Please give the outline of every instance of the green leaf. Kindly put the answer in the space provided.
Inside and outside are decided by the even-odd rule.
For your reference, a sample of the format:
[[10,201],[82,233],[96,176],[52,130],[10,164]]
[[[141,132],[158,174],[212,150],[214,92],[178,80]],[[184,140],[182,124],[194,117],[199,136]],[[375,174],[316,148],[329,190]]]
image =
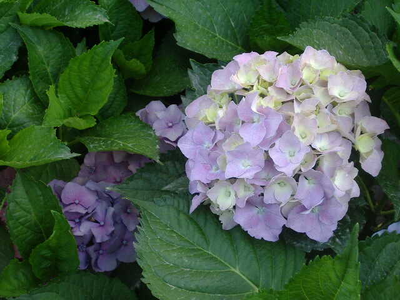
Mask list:
[[212,73],[217,70],[223,68],[219,64],[211,63],[203,64],[199,63],[194,60],[190,60],[190,64],[193,69],[188,69],[188,74],[191,84],[191,88],[187,89],[184,97],[182,97],[182,102],[185,107],[189,105],[193,101],[199,97],[203,95],[207,94],[207,87],[210,85]]
[[361,283],[359,279],[358,244],[358,224],[353,229],[351,238],[346,248],[342,254],[338,255],[334,258],[328,255],[316,258],[293,277],[286,286],[286,289],[279,294],[279,300],[284,299],[309,300],[307,299],[320,300],[332,299],[341,300],[352,300],[360,299]]
[[80,154],[71,153],[69,148],[63,144],[60,140],[57,139],[55,130],[49,127],[31,126],[20,131],[9,141],[9,151],[5,153],[0,153],[0,165],[10,166],[16,168],[24,168],[32,166],[36,166],[52,162],[71,158],[79,155]]
[[[138,170],[135,174],[124,181],[124,183],[112,187],[112,190],[116,191],[122,194],[127,198],[135,202],[136,199],[144,201],[151,201],[156,198],[165,195],[171,195],[181,191],[175,191],[170,188],[171,183],[178,181],[184,176],[186,176],[185,169],[185,160],[182,154],[177,151],[173,151],[166,154],[162,154],[160,160],[163,164],[148,164]],[[186,187],[186,192],[187,190],[188,184]]]
[[76,52],[76,56],[78,56],[82,54],[88,50],[87,48],[87,44],[86,37],[84,37],[81,42],[78,43],[75,50]]
[[[400,89],[399,87],[396,87],[389,89],[384,95],[382,99],[389,109],[392,116],[390,117],[394,117],[394,122],[397,122],[397,126],[400,127]],[[393,119],[388,116],[384,115],[386,120],[389,121],[389,119]],[[390,127],[393,129],[393,126]]]
[[327,1],[311,0],[306,1],[298,0],[279,0],[277,1],[286,12],[288,19],[293,26],[296,27],[301,23],[307,21],[320,19],[324,17],[334,17],[336,18],[344,14],[351,12],[362,0],[331,0]]
[[398,154],[400,151],[400,146],[397,142],[387,139],[383,139],[382,149],[385,155],[382,162],[382,168],[377,178],[379,184],[394,206],[395,214],[395,220],[400,220],[400,175],[398,167]]
[[395,233],[390,234],[385,234],[381,236],[375,236],[364,241],[360,242],[360,246],[361,280],[363,284],[363,288],[366,288],[392,277],[400,275],[400,236]]
[[259,0],[247,0],[245,6],[242,0],[222,0],[218,1],[196,0],[148,0],[149,4],[154,7],[156,11],[173,20],[176,26],[176,32],[175,36],[180,46],[208,57],[227,61],[231,60],[233,56],[246,51],[248,42],[248,29],[250,25],[250,21],[258,8]]
[[67,66],[69,62],[75,55],[75,50],[69,40],[61,33],[54,31],[24,26],[13,25],[19,32],[27,47],[28,51],[30,77],[34,88],[42,103],[47,106],[49,101],[46,93],[50,86],[57,83],[60,75]]
[[32,13],[19,13],[21,23],[25,25],[34,26],[42,26],[46,28],[50,28],[58,26],[65,26],[77,28],[84,28],[109,22],[106,11],[95,3],[89,0],[40,0],[34,5]]
[[261,52],[264,52],[268,50],[272,50],[276,51],[283,50],[288,44],[279,40],[276,37],[288,34],[292,31],[284,13],[278,6],[275,0],[265,0],[261,8],[258,10],[253,18],[249,31],[250,41],[252,48],[254,48]]
[[9,143],[7,139],[7,136],[12,132],[9,130],[0,130],[0,157],[4,154],[8,152],[10,149]]
[[142,32],[143,22],[141,17],[132,4],[129,0],[99,0],[99,5],[104,8],[107,12],[109,19],[111,23],[101,25],[99,28],[100,34],[100,38],[103,40],[117,40],[124,37],[124,44],[129,42],[133,42],[138,40],[142,37]]
[[157,161],[159,156],[158,145],[158,139],[149,125],[143,122],[137,117],[131,114],[126,114],[110,118],[101,122],[95,127],[84,132],[82,136],[79,138],[83,144],[87,147],[90,152],[103,151],[125,151],[144,155]]
[[143,79],[137,80],[134,82],[132,90],[136,93],[148,96],[161,97],[174,95],[185,89],[189,84],[189,80],[187,75],[188,59],[188,52],[177,46],[172,36],[167,35],[155,57],[151,70]]
[[136,247],[145,282],[155,296],[164,299],[242,299],[246,296],[257,292],[261,289],[282,289],[291,276],[295,274],[304,264],[304,253],[281,242],[267,242],[251,238],[248,234],[238,227],[228,231],[223,230],[217,218],[204,206],[198,208],[195,213],[189,215],[188,211],[191,196],[182,193],[178,195],[161,197],[154,202],[150,201],[136,200],[141,209],[142,216],[141,227],[137,236],[138,243]]
[[360,18],[355,16],[351,16],[338,19],[328,17],[322,18],[312,22],[302,23],[298,29],[292,34],[288,36],[279,38],[301,49],[305,49],[306,46],[311,46],[317,49],[325,49],[339,61],[349,67],[358,68],[362,68],[378,66],[387,62],[388,60],[385,48],[386,38],[378,33],[367,23]]
[[49,238],[53,232],[54,220],[51,213],[51,210],[57,211],[61,213],[61,209],[59,201],[53,193],[50,187],[43,183],[34,180],[23,173],[19,172],[13,182],[12,191],[6,198],[8,203],[7,212],[7,222],[12,240],[16,245],[24,258],[28,258],[33,248],[40,244]]
[[67,160],[63,160],[47,164],[40,166],[32,167],[21,170],[25,175],[29,176],[37,181],[41,181],[47,185],[47,184],[54,179],[62,180],[68,182],[75,178],[80,170],[80,166],[76,159],[69,159]]
[[55,293],[50,293],[44,292],[46,293],[42,293],[33,295],[24,295],[20,297],[16,298],[19,300],[67,300]]
[[0,297],[16,297],[20,295],[24,294],[28,292],[39,284],[39,280],[33,274],[31,266],[27,260],[21,262],[14,258],[7,267],[0,274]]
[[362,295],[362,299],[365,300],[385,300],[396,299],[399,297],[400,291],[400,279],[395,277],[390,277],[390,278],[370,287],[365,290]]
[[114,55],[114,59],[115,63],[119,66],[124,77],[126,79],[132,78],[139,79],[143,78],[146,74],[147,73],[144,65],[139,60],[134,58],[129,60],[127,59],[122,51],[118,49],[115,53]]
[[389,13],[386,8],[388,6],[392,4],[394,0],[382,0],[378,1],[370,0],[366,0],[363,4],[361,11],[361,16],[363,16],[365,20],[376,27],[378,31],[389,36],[390,36],[394,29],[395,25],[394,20],[390,17]]
[[127,103],[127,94],[125,82],[121,74],[117,71],[117,76],[114,81],[113,89],[108,99],[108,102],[102,107],[97,116],[101,120],[107,119],[111,117],[120,115],[126,107]]
[[400,72],[400,62],[395,53],[394,49],[394,45],[391,43],[390,43],[386,45],[387,53],[388,51],[390,61],[392,62],[396,69]]
[[3,109],[0,118],[0,128],[11,130],[13,136],[21,130],[32,125],[40,125],[42,122],[44,112],[44,108],[34,91],[29,78],[25,77],[18,77],[0,84],[0,94],[2,94],[4,99]]
[[9,24],[17,19],[17,13],[20,8],[20,2],[22,1],[6,0],[8,1],[4,1],[0,2],[0,32],[4,32],[5,30],[9,28]]
[[99,273],[95,275],[88,272],[79,272],[79,273],[63,277],[57,280],[55,280],[49,284],[33,291],[30,295],[42,295],[45,293],[54,293],[66,300],[74,299],[75,300],[135,300],[136,298],[132,291],[131,291],[117,279],[109,277]]
[[65,126],[75,128],[79,130],[82,130],[93,127],[96,125],[96,119],[92,116],[84,116],[80,117],[71,117],[64,120],[63,123]]
[[[14,251],[12,243],[8,232],[5,227],[0,225],[0,242],[1,240],[0,247],[0,272],[6,267],[13,258],[14,256]],[[0,202],[1,204],[1,199]]]
[[394,10],[388,7],[387,8],[387,9],[397,23],[398,24],[400,24],[400,11],[399,13],[398,9],[396,9]]
[[67,220],[62,214],[52,210],[51,212],[55,221],[53,232],[49,239],[36,247],[32,252],[29,259],[33,269],[34,274],[39,278],[46,281],[54,277],[76,272],[78,269],[80,263],[75,239],[71,232],[71,228]]

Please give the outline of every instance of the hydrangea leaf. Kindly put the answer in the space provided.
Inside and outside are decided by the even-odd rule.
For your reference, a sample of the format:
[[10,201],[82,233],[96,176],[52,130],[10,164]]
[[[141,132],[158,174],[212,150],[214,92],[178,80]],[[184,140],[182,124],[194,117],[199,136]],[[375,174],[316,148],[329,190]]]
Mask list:
[[5,153],[0,153],[0,165],[10,166],[16,168],[24,168],[32,166],[36,166],[52,162],[71,158],[79,155],[80,154],[71,153],[69,148],[56,138],[56,131],[51,127],[31,126],[24,129],[17,133],[9,142],[9,151]]
[[158,139],[149,125],[144,123],[137,117],[131,114],[125,114],[118,116],[112,117],[99,123],[97,126],[84,132],[80,138],[90,152],[101,151],[125,151],[144,155],[150,158],[157,160],[159,155],[158,146]]
[[360,246],[361,280],[363,284],[363,288],[367,288],[384,280],[389,279],[395,276],[400,276],[400,236],[395,233],[390,234],[385,234],[381,236],[375,236],[364,241],[360,242]]
[[69,62],[75,55],[75,50],[70,42],[65,36],[58,32],[54,31],[25,26],[20,26],[14,25],[20,34],[26,45],[28,50],[30,77],[34,88],[41,101],[47,106],[49,101],[46,92],[51,85],[55,85],[58,81],[60,75],[67,66]]
[[385,155],[382,162],[382,168],[377,178],[379,184],[394,206],[395,214],[395,220],[400,220],[400,173],[397,166],[398,164],[398,154],[400,150],[400,146],[397,142],[387,139],[383,139],[382,149]]
[[368,288],[363,292],[362,297],[363,300],[382,300],[397,299],[400,293],[400,279],[397,277],[391,277],[375,285],[373,285]]
[[0,297],[16,297],[20,295],[24,294],[28,292],[39,284],[39,280],[33,274],[31,266],[27,260],[21,262],[14,258],[10,263],[0,274]]
[[176,38],[179,45],[190,50],[204,55],[210,58],[214,58],[226,61],[231,59],[235,55],[246,51],[248,43],[248,29],[250,25],[250,20],[258,8],[259,0],[248,0],[244,6],[242,0],[223,0],[217,1],[195,0],[149,0],[150,5],[154,7],[156,11],[173,20],[176,26]]
[[18,1],[4,1],[0,2],[0,32],[4,32],[5,30],[9,28],[9,24],[14,21],[17,20],[17,12],[22,8],[23,8],[21,5],[21,1],[17,0]]
[[16,298],[19,300],[66,300],[66,299],[55,293],[44,292],[46,293],[42,293],[33,295],[24,295],[20,297]]
[[392,130],[392,132],[396,133],[398,131],[394,128],[400,128],[400,88],[396,87],[389,89],[384,95],[382,99],[383,101],[381,105],[385,104],[388,108],[388,112],[387,114],[385,109],[382,110],[382,113],[385,118],[389,124]]
[[393,0],[382,0],[378,1],[370,0],[366,0],[363,4],[361,11],[361,15],[371,24],[375,26],[380,32],[389,36],[390,36],[394,29],[395,25],[394,19],[390,17],[389,13],[386,8],[392,4]]
[[199,63],[194,60],[190,60],[191,69],[188,69],[188,73],[190,81],[190,88],[187,89],[184,97],[182,97],[182,102],[185,107],[189,105],[193,101],[199,97],[207,93],[207,88],[211,81],[211,77],[213,72],[221,68],[220,64],[213,63],[209,63],[203,64]]
[[68,182],[75,178],[80,170],[80,166],[76,159],[70,159],[66,160],[63,160],[39,166],[23,169],[20,171],[29,176],[37,181],[40,181],[47,184],[54,179],[62,180]]
[[328,1],[310,0],[306,1],[298,0],[279,0],[277,1],[286,12],[287,17],[291,24],[295,27],[299,25],[300,23],[311,20],[317,20],[323,17],[338,17],[344,14],[352,11],[362,0],[334,0]]
[[42,26],[46,28],[50,28],[58,26],[65,26],[77,28],[84,28],[109,22],[107,14],[105,10],[90,0],[45,0],[41,1],[37,1],[34,3],[32,11],[29,13],[20,13],[20,20],[22,24],[32,26]]
[[12,131],[11,136],[13,136],[21,130],[32,125],[40,125],[42,122],[44,111],[44,107],[36,95],[29,79],[30,78],[24,77],[15,78],[4,82],[0,84],[0,92],[3,96],[3,109],[0,118],[0,128],[4,129],[8,129]]
[[99,27],[100,35],[101,40],[117,40],[121,38],[124,38],[123,44],[136,41],[140,39],[142,35],[143,22],[141,17],[132,4],[129,0],[100,0],[99,5],[106,10],[109,17],[110,23],[104,24]]
[[8,208],[7,209],[7,223],[12,241],[16,244],[21,254],[24,258],[28,258],[33,248],[40,244],[49,238],[53,232],[54,220],[50,210],[56,211],[61,213],[61,209],[59,201],[53,193],[50,187],[46,186],[43,182],[34,181],[31,177],[19,172],[14,180],[11,193],[7,195]]
[[400,24],[400,5],[399,5],[392,7],[395,9],[389,8],[391,7],[387,7],[387,9],[397,23],[398,24]]
[[34,274],[41,279],[47,281],[53,277],[76,272],[79,266],[79,258],[75,239],[71,232],[70,226],[68,222],[62,214],[55,211],[51,211],[55,222],[53,232],[49,239],[36,247],[32,252],[29,259],[33,269]]
[[[88,272],[79,272],[75,274],[62,277],[54,280],[45,286],[42,287],[31,292],[30,296],[32,297],[36,295],[40,296],[47,293],[54,293],[63,299],[90,300],[135,300],[137,296],[117,279],[109,277],[99,273],[95,275]],[[21,300],[25,298],[17,298]],[[40,298],[32,298],[35,299],[42,299]]]
[[114,59],[115,63],[119,66],[123,75],[125,79],[133,78],[136,79],[140,79],[146,76],[146,71],[145,67],[139,60],[134,58],[129,60],[127,59],[122,51],[118,49],[115,53],[114,55]]
[[389,55],[389,58],[390,60],[398,71],[400,72],[400,61],[396,56],[394,49],[394,45],[390,43],[391,44],[387,44],[386,48]]
[[65,126],[74,128],[79,130],[83,130],[89,128],[90,128],[96,125],[96,119],[92,116],[83,116],[81,117],[70,117],[64,120],[63,123]]
[[[162,154],[160,160],[163,164],[148,164],[141,168],[132,176],[125,180],[122,184],[114,186],[112,189],[122,194],[127,198],[134,202],[137,199],[144,201],[151,201],[156,198],[168,194],[173,194],[180,191],[174,191],[169,188],[172,183],[182,179],[182,177],[186,177],[185,172],[185,160],[181,153],[176,151],[165,154]],[[186,185],[186,191],[188,186]]]
[[292,34],[288,36],[279,38],[299,48],[303,49],[307,46],[311,46],[317,49],[325,49],[339,61],[347,66],[357,68],[362,68],[378,66],[387,62],[388,60],[385,48],[386,38],[378,33],[367,23],[357,16],[351,16],[338,19],[327,17],[301,24],[299,28]]
[[289,23],[286,18],[285,13],[280,9],[275,0],[265,0],[263,5],[256,13],[253,18],[249,31],[250,41],[252,48],[254,48],[261,52],[264,52],[268,50],[272,50],[276,51],[284,49],[288,44],[277,39],[278,35],[280,36],[288,34],[292,31]]
[[7,266],[14,256],[14,251],[12,243],[8,232],[4,226],[0,226],[0,241],[1,239],[0,248],[0,272]]
[[11,132],[10,130],[0,130],[0,156],[4,154],[5,153],[7,153],[10,149],[9,143],[7,138],[8,136]]
[[282,289],[289,278],[299,270],[304,263],[304,253],[280,241],[275,243],[255,240],[239,228],[228,231],[224,231],[216,217],[209,212],[205,207],[198,208],[195,213],[188,215],[190,196],[180,193],[179,195],[159,197],[155,202],[138,200],[134,202],[140,206],[142,214],[141,226],[137,236],[138,242],[136,246],[138,253],[139,263],[143,269],[144,281],[155,296],[164,299],[242,299],[248,295],[256,293],[262,289]]
[[164,40],[153,62],[153,66],[147,75],[143,79],[137,80],[134,82],[132,90],[136,93],[148,96],[161,97],[174,95],[185,89],[189,84],[189,79],[187,78],[188,54],[185,50],[177,46],[172,36],[168,35]]
[[86,37],[84,37],[81,42],[78,43],[75,49],[76,55],[78,56],[82,54],[88,50],[87,48],[87,44]]
[[61,102],[70,104],[74,111],[80,115],[84,115],[88,114],[93,115],[97,114],[107,101],[113,86],[115,71],[111,63],[111,57],[121,42],[120,41],[103,42],[77,57],[73,58],[66,69],[60,77],[58,88],[58,95]]
[[109,118],[113,116],[117,116],[121,114],[125,108],[127,104],[127,95],[126,86],[123,78],[119,71],[117,73],[117,77],[115,77],[114,82],[113,89],[110,95],[106,104],[102,107],[97,116],[101,120]]

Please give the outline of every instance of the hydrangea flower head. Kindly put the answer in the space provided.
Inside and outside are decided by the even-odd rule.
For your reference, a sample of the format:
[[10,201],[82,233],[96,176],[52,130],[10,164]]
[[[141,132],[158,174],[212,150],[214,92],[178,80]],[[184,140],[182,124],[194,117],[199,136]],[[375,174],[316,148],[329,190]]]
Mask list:
[[206,94],[193,101],[186,109],[185,120],[188,130],[176,143],[187,159],[186,171],[191,183],[190,191],[193,195],[191,214],[200,204],[210,204],[211,211],[218,215],[226,230],[238,224],[253,237],[270,241],[277,241],[284,226],[305,234],[310,238],[320,242],[328,241],[347,211],[349,201],[361,193],[355,179],[358,172],[350,158],[352,148],[359,153],[362,169],[376,177],[380,171],[383,154],[379,137],[388,127],[385,121],[371,115],[368,105],[370,99],[366,92],[367,85],[364,77],[360,71],[347,69],[325,50],[317,50],[308,46],[303,54],[293,56],[286,53],[280,54],[270,51],[260,54],[253,52],[238,55],[224,67],[214,72]]

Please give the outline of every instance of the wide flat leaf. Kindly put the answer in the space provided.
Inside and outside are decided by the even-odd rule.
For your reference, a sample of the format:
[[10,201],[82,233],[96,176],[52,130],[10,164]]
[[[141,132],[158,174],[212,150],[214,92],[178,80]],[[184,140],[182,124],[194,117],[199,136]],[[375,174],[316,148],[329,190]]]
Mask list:
[[[8,232],[6,228],[5,227],[0,225],[0,242],[1,240],[0,247],[0,272],[7,266],[14,256],[14,251],[12,243]],[[1,204],[1,199],[0,202]]]
[[125,108],[127,104],[127,94],[125,82],[121,74],[117,71],[117,76],[115,77],[114,82],[113,89],[110,95],[109,95],[107,103],[102,107],[97,116],[101,120],[109,118],[113,116],[117,116],[121,114]]
[[387,139],[383,139],[382,149],[385,155],[382,162],[382,168],[377,178],[379,184],[394,206],[395,214],[395,220],[400,220],[400,173],[398,169],[398,154],[400,151],[400,144],[394,141]]
[[114,61],[119,67],[125,79],[133,78],[136,79],[140,79],[144,77],[145,77],[146,73],[147,73],[144,64],[137,59],[133,58],[129,60],[124,55],[123,51],[118,49],[115,53],[114,56]]
[[279,51],[284,49],[288,44],[276,38],[290,33],[292,29],[283,11],[278,6],[275,0],[265,0],[261,8],[258,10],[253,18],[249,31],[250,41],[252,48],[254,48],[261,52],[268,51]]
[[131,114],[125,114],[118,116],[112,117],[99,123],[97,126],[84,132],[80,138],[81,142],[84,143],[90,152],[103,151],[125,151],[144,155],[150,158],[157,160],[159,155],[158,146],[158,139],[149,125],[143,122],[137,117]]
[[207,87],[210,85],[212,73],[217,70],[223,68],[219,64],[211,63],[203,64],[199,63],[194,60],[190,60],[190,64],[192,69],[188,69],[188,75],[190,79],[190,88],[187,89],[184,97],[182,97],[182,102],[185,107],[189,105],[192,101],[203,95],[207,93]]
[[385,300],[396,299],[399,297],[400,293],[400,279],[395,277],[391,277],[375,285],[373,285],[366,289],[362,294],[362,299],[365,300]]
[[360,242],[360,254],[361,272],[360,276],[364,289],[394,276],[400,276],[400,236],[395,233],[390,234],[385,234],[381,236],[375,236],[364,241]]
[[0,153],[0,165],[10,166],[16,168],[23,168],[40,165],[52,162],[79,156],[79,154],[71,153],[69,148],[57,139],[55,129],[48,127],[32,126],[19,131],[9,142],[9,151],[5,153]]
[[362,68],[380,66],[388,61],[385,46],[387,41],[385,37],[376,32],[371,26],[360,18],[355,16],[351,16],[338,19],[327,17],[301,24],[299,28],[292,34],[288,36],[279,38],[301,49],[305,49],[306,46],[311,46],[317,49],[325,49],[339,61],[349,67],[358,68]]
[[28,51],[30,77],[35,90],[42,102],[47,106],[49,101],[46,93],[50,86],[57,83],[60,75],[67,66],[69,62],[75,55],[75,50],[69,40],[62,34],[58,32],[25,26],[21,26],[13,25],[19,32],[27,47]]
[[397,57],[394,50],[394,45],[392,44],[387,44],[386,48],[389,55],[389,58],[390,60],[398,71],[400,72],[400,61]]
[[330,17],[338,17],[344,14],[352,11],[362,0],[331,0],[327,1],[311,0],[304,1],[300,0],[279,0],[277,1],[286,12],[289,22],[295,27],[299,25],[300,23],[311,20],[317,20],[323,17],[329,16]]
[[29,78],[25,77],[18,77],[0,84],[0,92],[3,96],[3,109],[0,118],[0,128],[4,129],[8,129],[12,131],[11,135],[13,136],[21,130],[32,125],[41,125],[44,113],[44,107],[36,95]]
[[[142,168],[139,169],[135,174],[124,181],[124,183],[112,187],[113,190],[119,192],[132,201],[135,202],[136,199],[144,201],[152,201],[156,198],[161,196],[174,194],[182,191],[170,189],[171,184],[186,177],[185,168],[185,158],[177,151],[171,151],[166,154],[162,154],[160,160],[162,164],[148,164]],[[188,188],[188,183],[186,186],[186,192]]]
[[231,60],[233,56],[246,51],[248,43],[248,29],[250,25],[250,21],[258,8],[259,0],[247,0],[245,6],[242,0],[220,0],[216,1],[198,0],[148,0],[149,4],[154,7],[156,11],[173,20],[176,26],[176,38],[179,45],[192,51],[200,53],[210,58],[214,58],[226,61]]
[[20,300],[66,300],[66,299],[55,293],[47,292],[42,293],[33,295],[24,295],[17,298],[15,299]]
[[190,216],[188,212],[191,195],[179,194],[180,195],[167,196],[151,201],[135,200],[141,209],[142,217],[136,248],[139,256],[139,263],[143,269],[144,281],[155,296],[164,299],[241,299],[248,295],[256,293],[262,289],[282,289],[286,283],[304,264],[304,254],[293,247],[286,245],[281,241],[273,243],[254,239],[238,227],[229,231],[223,230],[215,215],[210,212],[208,208],[200,207]]
[[171,96],[180,92],[186,88],[189,84],[189,80],[187,74],[187,68],[189,64],[189,53],[183,49],[177,46],[175,41],[171,35],[167,35],[157,53],[150,71],[143,79],[137,80],[133,83],[133,92],[143,95],[158,97]]
[[4,32],[5,30],[9,28],[9,23],[14,22],[17,18],[17,13],[20,9],[20,2],[22,1],[16,0],[17,1],[11,0],[7,0],[9,1],[4,1],[0,2],[0,32]]
[[18,248],[22,256],[27,259],[31,253],[32,249],[46,240],[50,237],[53,231],[54,221],[51,211],[57,211],[61,213],[61,209],[59,201],[53,193],[50,187],[41,182],[36,181],[24,174],[19,172],[14,180],[11,193],[7,195],[7,200],[8,204],[7,211],[7,223],[12,240]]
[[[75,274],[56,279],[47,285],[35,290],[31,294],[31,296],[38,295],[42,295],[46,293],[54,293],[66,300],[72,299],[77,300],[135,300],[137,296],[117,279],[109,277],[99,273],[93,274],[86,272],[80,272]],[[40,298],[32,298],[35,299],[42,299]]]
[[110,23],[101,25],[99,28],[101,40],[117,40],[121,38],[124,38],[123,44],[130,42],[136,41],[140,39],[142,35],[143,22],[141,17],[132,4],[129,0],[99,0],[99,5],[106,10],[109,18]]
[[65,26],[77,28],[84,28],[109,22],[106,11],[95,3],[89,0],[41,0],[34,3],[33,10],[29,13],[20,13],[20,20],[22,24],[32,26],[42,26],[48,28],[59,26]]
[[76,159],[70,159],[66,160],[63,160],[47,164],[40,166],[32,167],[21,170],[25,175],[29,176],[37,181],[40,181],[47,184],[54,179],[62,180],[68,182],[75,178],[80,170],[80,166]]
[[80,264],[78,254],[75,238],[72,234],[70,225],[62,213],[59,213],[55,211],[51,211],[55,222],[53,232],[49,239],[36,247],[32,252],[29,259],[33,269],[34,274],[39,278],[46,281],[54,277],[74,273],[78,270]]
[[31,266],[27,260],[21,262],[14,258],[10,263],[0,274],[0,297],[16,297],[20,295],[24,294],[28,292],[39,284],[39,280],[33,274]]
[[361,15],[371,24],[375,26],[380,32],[389,36],[391,35],[395,26],[395,22],[391,17],[386,7],[391,5],[393,2],[393,0],[382,0],[378,1],[370,0],[366,0],[363,4],[361,11]]

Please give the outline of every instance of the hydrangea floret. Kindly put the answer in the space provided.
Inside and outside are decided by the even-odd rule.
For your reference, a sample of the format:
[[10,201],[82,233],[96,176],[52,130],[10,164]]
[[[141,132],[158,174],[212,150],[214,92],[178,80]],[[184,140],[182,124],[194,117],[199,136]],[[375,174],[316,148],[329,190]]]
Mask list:
[[367,85],[363,74],[357,70],[348,70],[326,51],[307,47],[301,55],[280,54],[270,51],[260,54],[253,52],[238,55],[223,68],[213,73],[207,94],[200,97],[187,106],[185,120],[188,130],[178,141],[178,146],[187,159],[186,172],[190,181],[190,192],[195,195],[192,201],[191,213],[201,204],[209,204],[212,212],[219,216],[225,230],[239,225],[253,237],[270,241],[277,241],[284,226],[305,234],[310,238],[320,242],[329,240],[341,219],[346,215],[350,199],[359,196],[360,191],[355,179],[359,171],[349,157],[353,148],[358,152],[362,168],[374,177],[380,172],[383,154],[378,136],[389,127],[384,120],[371,116],[368,104],[370,99],[366,92]]

